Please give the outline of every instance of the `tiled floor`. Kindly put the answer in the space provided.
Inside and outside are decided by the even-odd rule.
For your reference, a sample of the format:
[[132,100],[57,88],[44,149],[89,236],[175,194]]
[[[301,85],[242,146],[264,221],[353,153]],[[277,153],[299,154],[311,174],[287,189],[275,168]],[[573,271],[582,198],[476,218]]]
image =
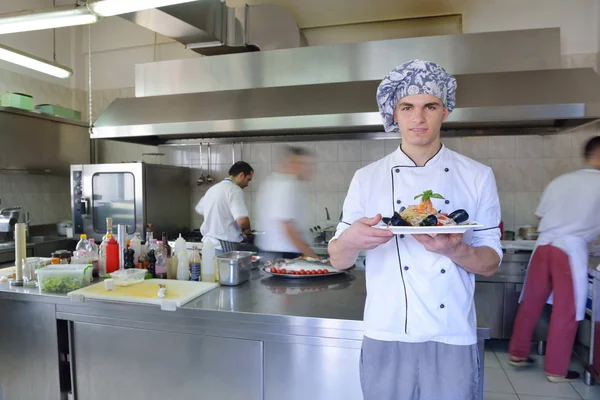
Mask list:
[[[532,352],[532,357],[537,360],[536,365],[530,368],[517,370],[508,364],[508,341],[498,341],[494,340],[486,342],[484,390],[484,400],[542,400],[573,399],[600,400],[600,385],[587,386],[582,382],[555,384],[547,381],[543,370],[544,357]],[[583,374],[583,367],[574,359],[570,368]]]

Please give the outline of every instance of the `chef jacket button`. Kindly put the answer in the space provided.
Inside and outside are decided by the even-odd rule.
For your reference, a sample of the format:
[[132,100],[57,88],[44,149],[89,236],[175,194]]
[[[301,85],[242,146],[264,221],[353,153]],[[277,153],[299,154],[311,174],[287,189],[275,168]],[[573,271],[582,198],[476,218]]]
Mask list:
[[396,200],[397,205],[398,204],[401,204],[401,200],[397,199],[399,200]]
[[443,274],[447,271],[445,269],[441,269],[441,273]]
[[445,172],[449,172],[449,168],[445,168],[444,170]]
[[449,200],[445,200],[445,204],[449,204],[451,202]]
[[410,268],[408,266],[404,266],[404,270],[406,271]]
[[445,308],[445,306],[446,305],[442,304],[440,306],[441,309]]
[[399,236],[401,240],[402,239],[404,238],[404,234],[400,234]]
[[399,168],[396,168],[395,171],[397,173],[401,172],[400,171]]

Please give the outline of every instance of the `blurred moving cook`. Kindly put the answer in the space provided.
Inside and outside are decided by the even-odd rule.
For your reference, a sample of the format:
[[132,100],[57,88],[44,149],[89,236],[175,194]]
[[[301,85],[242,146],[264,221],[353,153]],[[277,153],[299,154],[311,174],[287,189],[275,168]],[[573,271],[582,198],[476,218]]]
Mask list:
[[526,367],[534,364],[534,360],[529,357],[533,333],[546,302],[553,304],[547,339],[547,351],[544,368],[548,381],[556,383],[578,380],[580,376],[578,372],[568,370],[579,321],[584,320],[588,293],[588,244],[594,241],[600,234],[600,135],[589,140],[584,149],[585,168],[558,177],[547,186],[535,214],[540,221],[538,230],[540,234],[528,267],[524,289],[521,294],[521,301],[515,322],[509,348],[509,363],[516,367]]
[[246,188],[254,176],[254,170],[248,163],[240,161],[233,164],[228,172],[229,177],[211,187],[201,199],[195,208],[196,212],[204,217],[204,221],[201,226],[200,231],[203,237],[202,242],[209,240],[213,242],[217,254],[224,253],[219,240],[231,242],[242,242],[243,235],[249,235],[251,230],[248,210],[246,206],[242,189]]
[[309,234],[312,205],[301,190],[301,182],[312,179],[314,172],[314,157],[310,152],[302,148],[294,147],[288,147],[278,172],[273,172],[261,185],[257,196],[258,214],[257,223],[258,229],[265,233],[256,236],[256,244],[266,259],[281,258],[295,258],[302,255],[314,258],[319,258],[310,247],[309,243],[311,239]]
[[[481,389],[477,341],[476,314],[474,302],[475,274],[490,276],[496,272],[502,257],[499,226],[500,206],[494,175],[490,168],[446,148],[440,141],[441,125],[455,106],[456,80],[436,63],[414,60],[396,67],[382,82],[377,91],[377,101],[386,132],[400,131],[402,141],[396,151],[384,158],[357,171],[352,180],[343,208],[344,223],[339,224],[334,238],[328,246],[333,266],[342,270],[353,265],[360,251],[366,250],[366,273],[367,295],[364,316],[364,336],[360,361],[361,383],[365,400],[474,400]],[[432,199],[433,207],[448,213],[464,208],[472,219],[485,227],[462,234],[442,235],[394,235],[390,231],[374,228],[384,216],[389,216],[403,207],[417,203],[414,197],[429,190],[441,195]]]

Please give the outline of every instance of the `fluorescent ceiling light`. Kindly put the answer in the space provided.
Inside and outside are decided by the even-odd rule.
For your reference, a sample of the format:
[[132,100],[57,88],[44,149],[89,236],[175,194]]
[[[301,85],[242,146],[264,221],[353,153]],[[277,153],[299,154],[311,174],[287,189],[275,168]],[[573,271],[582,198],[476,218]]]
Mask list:
[[6,46],[0,46],[0,60],[2,60],[28,68],[53,76],[60,78],[69,78],[72,74],[72,70],[68,68],[52,62],[46,61],[42,59],[19,51]]
[[93,13],[100,16],[105,17],[128,13],[132,12],[177,4],[190,2],[195,0],[99,0],[88,4],[88,6]]
[[13,14],[5,17],[0,17],[0,34],[5,34],[29,31],[41,30],[71,26],[95,23],[99,21],[100,17],[91,13],[86,7],[81,7],[73,8],[71,5],[66,7],[59,7],[55,8],[50,11],[32,11],[24,13]]

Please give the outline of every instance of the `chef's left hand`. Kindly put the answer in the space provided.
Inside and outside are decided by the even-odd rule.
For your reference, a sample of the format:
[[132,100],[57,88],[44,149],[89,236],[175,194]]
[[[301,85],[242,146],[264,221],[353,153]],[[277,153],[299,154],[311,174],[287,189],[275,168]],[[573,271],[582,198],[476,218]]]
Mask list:
[[462,242],[463,234],[439,234],[434,237],[424,234],[412,235],[417,241],[424,245],[426,250],[444,255],[448,255],[459,246]]

